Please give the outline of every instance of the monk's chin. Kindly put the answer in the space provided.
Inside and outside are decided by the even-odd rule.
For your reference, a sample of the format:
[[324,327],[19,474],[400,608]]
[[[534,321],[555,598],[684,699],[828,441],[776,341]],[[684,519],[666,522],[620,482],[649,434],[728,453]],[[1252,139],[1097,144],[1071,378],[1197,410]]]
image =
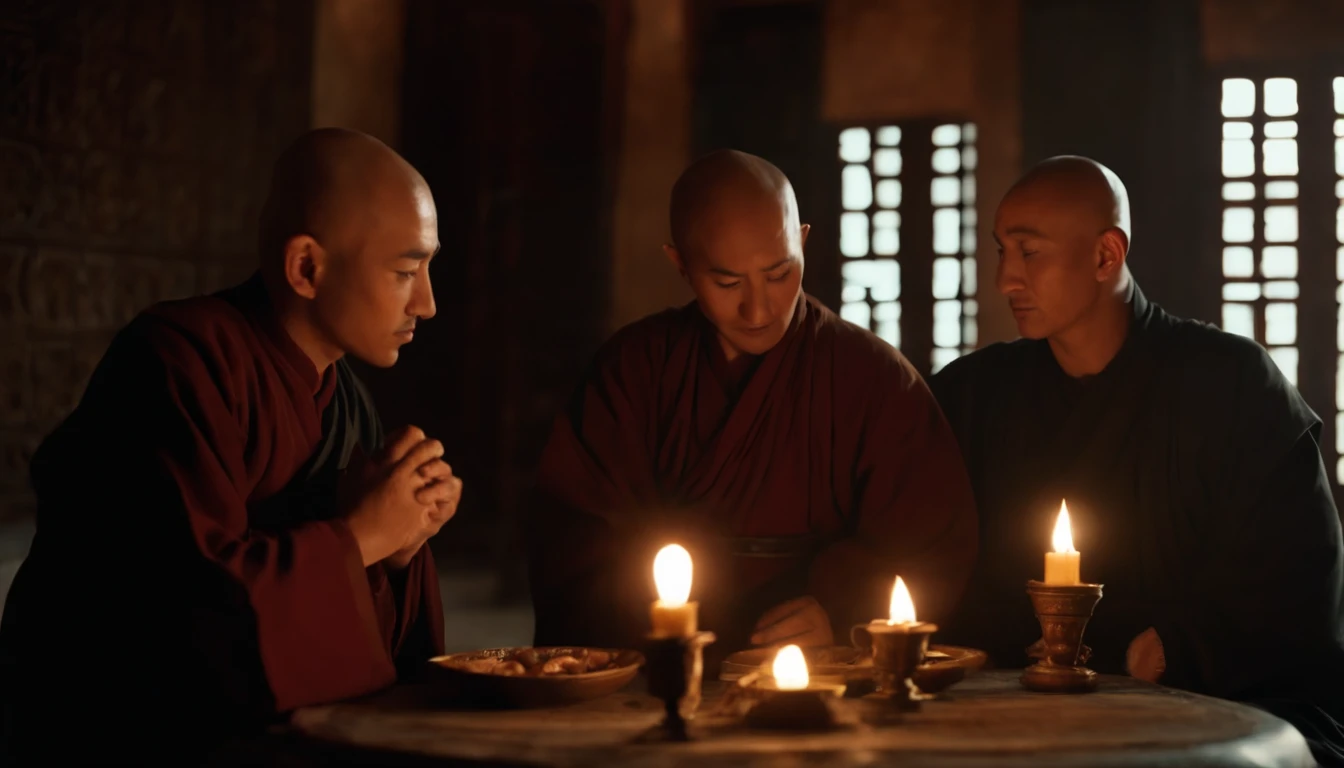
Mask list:
[[1041,329],[1037,324],[1029,322],[1020,322],[1017,324],[1020,338],[1031,340],[1039,340],[1047,338],[1049,334]]
[[369,365],[380,368],[389,368],[395,365],[399,359],[400,352],[398,348],[390,351],[382,351],[376,354],[353,354],[363,362]]

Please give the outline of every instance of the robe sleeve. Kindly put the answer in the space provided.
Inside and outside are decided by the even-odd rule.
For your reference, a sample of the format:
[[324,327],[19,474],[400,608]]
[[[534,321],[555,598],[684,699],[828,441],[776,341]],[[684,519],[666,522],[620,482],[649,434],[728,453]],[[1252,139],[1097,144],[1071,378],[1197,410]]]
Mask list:
[[[866,398],[869,407],[855,410],[858,449],[852,469],[852,496],[846,500],[850,510],[850,535],[826,548],[813,562],[809,582],[811,591],[829,610],[837,637],[847,637],[850,625],[886,616],[895,576],[901,575],[912,595],[920,620],[945,622],[967,585],[978,549],[977,516],[970,483],[953,434],[926,384],[904,359],[897,359],[879,373],[875,391]],[[862,379],[837,366],[837,376]]]
[[[139,455],[124,457],[144,469],[132,492],[148,525],[177,532],[163,538],[176,560],[201,561],[216,574],[213,588],[191,599],[204,604],[192,613],[195,631],[208,638],[212,621],[238,622],[233,606],[242,602],[250,611],[258,656],[276,711],[367,693],[394,683],[396,673],[380,628],[369,578],[352,534],[341,519],[303,523],[287,530],[265,531],[250,528],[246,501],[250,489],[244,460],[249,436],[233,409],[238,406],[230,387],[220,384],[240,375],[199,343],[169,328],[160,328],[128,363],[141,379],[137,437],[124,448]],[[248,417],[262,421],[268,415],[254,412]]]
[[1318,680],[1338,681],[1344,677],[1344,649],[1341,645],[1341,598],[1344,591],[1344,551],[1339,520],[1317,444],[1312,433],[1304,433],[1275,467],[1253,505],[1213,528],[1205,561],[1188,588],[1176,588],[1182,604],[1166,606],[1155,626],[1163,645],[1167,669],[1162,682],[1231,699],[1309,695]]
[[1207,378],[1194,375],[1202,423],[1187,430],[1210,435],[1199,472],[1218,516],[1203,521],[1199,529],[1208,540],[1192,557],[1184,582],[1167,585],[1172,597],[1160,605],[1153,622],[1167,657],[1163,683],[1262,705],[1300,726],[1319,756],[1344,754],[1344,699],[1337,691],[1344,674],[1344,541],[1331,487],[1317,444],[1321,423],[1260,347],[1245,343],[1242,353],[1223,356],[1235,366],[1218,370],[1216,359]]
[[420,678],[425,673],[425,661],[444,652],[442,605],[436,569],[430,546],[427,542],[402,571],[393,572],[380,563],[369,567],[368,573],[375,604],[379,608],[380,624],[389,655],[394,659],[399,681]]
[[[442,654],[444,650],[444,620],[436,566],[430,543],[426,542],[403,571],[391,572],[383,563],[376,563],[366,569],[389,653],[395,661],[399,679],[412,679],[425,674],[425,659]],[[353,398],[359,430],[359,443],[354,450],[368,456],[384,448],[384,430],[371,395],[344,359],[337,363],[340,374],[346,376]]]

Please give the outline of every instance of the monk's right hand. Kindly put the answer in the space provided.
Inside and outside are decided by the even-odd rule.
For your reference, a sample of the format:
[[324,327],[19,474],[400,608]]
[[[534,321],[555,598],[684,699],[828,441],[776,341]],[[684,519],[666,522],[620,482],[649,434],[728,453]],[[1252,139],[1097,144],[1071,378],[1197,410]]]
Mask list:
[[425,438],[424,433],[417,428],[409,428],[398,435],[365,470],[365,478],[346,520],[347,525],[358,545],[365,567],[383,560],[417,539],[425,529],[435,527],[438,515],[434,494],[427,489],[436,484],[438,474],[433,468],[436,462],[441,463],[444,450],[440,441]]

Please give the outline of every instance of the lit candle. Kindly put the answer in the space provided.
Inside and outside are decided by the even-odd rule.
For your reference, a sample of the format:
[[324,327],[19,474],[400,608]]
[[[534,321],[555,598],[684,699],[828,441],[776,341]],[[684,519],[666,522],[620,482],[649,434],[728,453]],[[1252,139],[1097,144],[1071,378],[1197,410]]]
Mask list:
[[1055,551],[1045,553],[1045,573],[1044,584],[1073,585],[1080,583],[1080,553],[1074,548],[1069,514],[1066,503],[1062,501],[1061,508],[1053,534],[1053,546]]
[[688,601],[692,579],[692,563],[689,553],[682,546],[674,544],[664,547],[657,555],[653,565],[655,583],[659,599],[653,603],[651,611],[653,637],[688,637],[696,633],[697,627],[698,603]]
[[748,727],[795,731],[829,729],[836,724],[835,713],[828,702],[844,694],[846,687],[844,683],[815,682],[811,680],[802,650],[796,645],[786,645],[778,651],[772,665],[772,680],[758,682],[757,686],[762,692],[758,703],[747,712],[745,721]]
[[808,688],[810,680],[805,658],[799,646],[790,644],[785,646],[778,651],[772,666],[772,673],[778,690],[789,691],[804,690]]
[[910,594],[901,577],[897,576],[894,586],[889,607],[889,619],[885,622],[889,626],[909,626],[917,623],[915,608]]

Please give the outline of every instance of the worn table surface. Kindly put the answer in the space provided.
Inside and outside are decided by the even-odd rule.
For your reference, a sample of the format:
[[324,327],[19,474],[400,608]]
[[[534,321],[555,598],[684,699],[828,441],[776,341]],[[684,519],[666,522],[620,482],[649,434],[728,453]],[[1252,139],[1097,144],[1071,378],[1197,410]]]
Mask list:
[[1036,694],[1020,688],[1016,672],[988,672],[970,677],[915,713],[893,717],[871,700],[844,700],[842,706],[854,722],[837,731],[807,734],[753,731],[715,714],[720,683],[706,683],[706,700],[695,722],[700,737],[689,743],[643,743],[640,738],[661,721],[661,704],[638,691],[638,681],[627,691],[588,703],[548,710],[478,711],[447,710],[431,707],[432,690],[412,687],[399,688],[362,701],[304,709],[294,714],[293,726],[310,737],[364,750],[378,750],[445,764],[672,767],[843,765],[1022,766],[1313,766],[1304,739],[1290,725],[1257,709],[1117,677],[1103,677],[1098,692],[1081,695]]

